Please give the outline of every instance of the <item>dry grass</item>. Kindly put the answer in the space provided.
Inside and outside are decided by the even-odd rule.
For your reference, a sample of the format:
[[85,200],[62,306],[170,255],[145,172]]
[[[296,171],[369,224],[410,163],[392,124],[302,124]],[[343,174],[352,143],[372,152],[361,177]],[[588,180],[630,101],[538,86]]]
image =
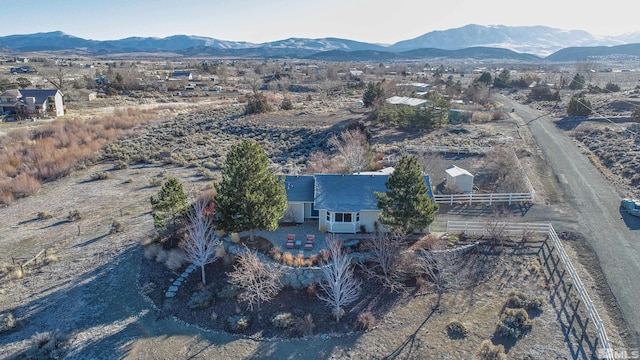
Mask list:
[[183,251],[179,249],[172,249],[168,251],[167,257],[165,261],[166,266],[173,271],[177,271],[186,263],[186,259],[185,255]]
[[120,137],[131,136],[137,133],[136,127],[150,122],[157,117],[157,112],[132,108],[116,109],[115,114],[96,117],[86,121],[75,119],[59,120],[31,129],[16,129],[0,138],[0,146],[3,150],[0,156],[0,203],[10,204],[14,199],[32,195],[39,191],[41,183],[54,180],[67,175],[75,168],[87,162],[93,161],[98,151],[106,144]]

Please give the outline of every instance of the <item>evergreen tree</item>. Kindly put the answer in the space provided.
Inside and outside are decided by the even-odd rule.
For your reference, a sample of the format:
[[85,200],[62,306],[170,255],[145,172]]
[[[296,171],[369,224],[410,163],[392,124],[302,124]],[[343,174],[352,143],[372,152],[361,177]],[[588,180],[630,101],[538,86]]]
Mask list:
[[581,75],[577,72],[576,74],[569,85],[570,90],[579,90],[584,88],[585,86],[585,78]]
[[587,116],[591,114],[591,103],[586,99],[582,96],[575,96],[570,99],[569,104],[567,108],[567,116]]
[[386,185],[388,191],[384,193],[376,191],[375,195],[378,199],[378,207],[381,211],[379,218],[380,223],[390,230],[408,234],[412,233],[416,229],[426,229],[433,221],[438,207],[428,194],[428,189],[418,163],[417,157],[412,155],[403,155],[396,165],[394,172],[390,175]]
[[370,82],[364,92],[363,97],[363,103],[365,107],[375,107],[380,106],[384,97],[384,90],[380,82],[375,84]]
[[495,88],[505,88],[509,86],[510,80],[510,74],[509,70],[505,69],[503,69],[500,74],[496,77],[494,79],[493,84]]
[[154,220],[154,225],[157,230],[160,231],[167,229],[167,225],[180,222],[180,219],[184,214],[187,208],[187,195],[185,194],[183,186],[176,177],[169,177],[163,184],[156,197],[151,197],[150,200],[152,207],[152,216]]
[[487,85],[491,83],[492,79],[491,75],[489,72],[485,72],[481,74],[481,75],[477,80],[477,82],[483,83]]
[[217,221],[220,228],[230,232],[249,231],[253,242],[253,229],[275,230],[287,207],[286,192],[283,181],[268,169],[269,159],[263,148],[255,140],[247,140],[233,146],[226,159],[225,167],[222,172],[222,180],[216,187],[217,194],[214,199],[215,208],[218,215]]

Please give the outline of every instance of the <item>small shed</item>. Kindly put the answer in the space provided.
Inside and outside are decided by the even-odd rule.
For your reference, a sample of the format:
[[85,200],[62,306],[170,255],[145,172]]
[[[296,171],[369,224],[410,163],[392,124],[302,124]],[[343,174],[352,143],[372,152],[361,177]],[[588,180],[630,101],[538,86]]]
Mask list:
[[92,90],[86,89],[79,89],[78,91],[80,99],[81,99],[85,101],[91,101],[96,99],[97,97],[97,92]]
[[474,176],[468,171],[455,165],[450,165],[446,170],[446,186],[449,188],[456,188],[465,193],[473,193],[473,182]]

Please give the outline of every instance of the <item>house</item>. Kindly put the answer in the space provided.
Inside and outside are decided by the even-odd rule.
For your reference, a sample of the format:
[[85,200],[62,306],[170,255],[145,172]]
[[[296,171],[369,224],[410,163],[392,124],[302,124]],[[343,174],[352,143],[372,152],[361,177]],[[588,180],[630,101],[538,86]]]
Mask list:
[[421,107],[426,106],[427,102],[427,100],[415,98],[407,97],[394,96],[389,98],[388,97],[385,101],[389,104],[394,105],[402,105],[416,107]]
[[[375,196],[375,192],[387,192],[386,184],[389,174],[369,175],[315,174],[317,175],[291,176],[286,176],[284,181],[287,195],[288,205],[287,213],[291,215],[295,222],[301,223],[309,219],[318,219],[319,231],[337,233],[356,233],[363,229],[370,232],[375,229],[380,211],[377,206],[378,200]],[[425,183],[427,184],[429,197],[433,197],[429,176],[424,176]]]
[[19,117],[44,116],[60,116],[64,115],[64,102],[63,95],[58,89],[12,89],[0,94],[0,113],[11,113],[15,114]]
[[468,171],[455,165],[451,165],[445,170],[446,174],[446,187],[453,189],[458,189],[464,193],[468,194],[473,192],[473,182],[474,176]]
[[173,71],[171,75],[172,78],[178,79],[182,79],[193,80],[193,76],[191,72],[189,71]]

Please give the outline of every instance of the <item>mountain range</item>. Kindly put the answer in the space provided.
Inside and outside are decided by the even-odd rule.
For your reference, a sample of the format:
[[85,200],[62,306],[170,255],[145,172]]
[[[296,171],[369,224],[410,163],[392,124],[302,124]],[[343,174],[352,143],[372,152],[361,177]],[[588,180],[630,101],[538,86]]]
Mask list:
[[574,61],[611,56],[636,58],[640,56],[640,32],[614,37],[595,36],[580,30],[567,31],[544,26],[487,26],[471,24],[466,26],[442,31],[433,31],[412,39],[404,40],[391,45],[382,45],[337,38],[308,39],[304,38],[292,38],[259,44],[239,41],[228,41],[199,36],[176,35],[163,38],[145,37],[131,37],[118,40],[89,40],[67,34],[60,31],[0,37],[0,52],[9,53],[52,51],[74,52],[78,54],[95,55],[148,52],[179,56],[209,56],[262,58],[267,57],[323,59],[328,60],[386,60],[423,58],[427,57],[493,59]]

